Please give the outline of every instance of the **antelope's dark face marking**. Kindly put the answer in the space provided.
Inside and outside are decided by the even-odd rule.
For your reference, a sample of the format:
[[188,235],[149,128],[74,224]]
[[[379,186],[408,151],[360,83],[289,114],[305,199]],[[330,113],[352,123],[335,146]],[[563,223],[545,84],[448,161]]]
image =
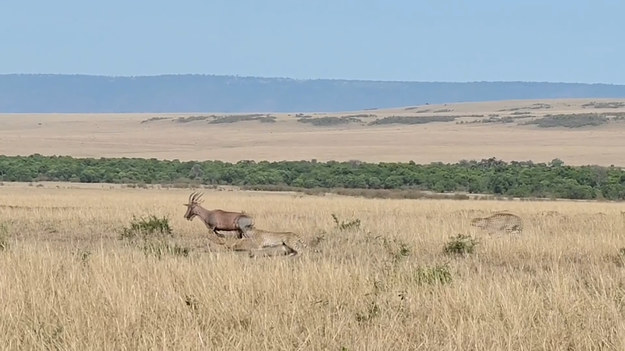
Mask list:
[[195,211],[196,206],[198,206],[200,202],[199,200],[201,197],[203,195],[196,192],[194,192],[190,195],[189,199],[189,203],[183,205],[187,206],[187,210],[185,213],[184,218],[185,218],[190,221],[198,214]]

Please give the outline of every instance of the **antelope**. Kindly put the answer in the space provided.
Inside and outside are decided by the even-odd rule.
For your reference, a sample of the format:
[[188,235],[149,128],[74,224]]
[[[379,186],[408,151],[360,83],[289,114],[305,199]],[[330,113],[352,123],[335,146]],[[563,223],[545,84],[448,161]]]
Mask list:
[[215,210],[208,210],[200,206],[200,199],[203,194],[194,192],[189,196],[189,203],[183,205],[188,207],[184,217],[185,218],[190,221],[197,215],[211,231],[222,239],[225,235],[217,231],[236,231],[238,238],[248,237],[247,233],[253,226],[253,220],[250,216],[237,212],[231,212],[223,211],[219,209]]
[[482,229],[486,231],[490,234],[499,234],[503,233],[520,234],[523,229],[522,219],[518,216],[510,213],[500,212],[487,217],[479,218],[473,218],[471,221],[471,225]]
[[297,256],[306,245],[302,242],[298,234],[291,232],[277,232],[253,228],[247,232],[248,237],[235,240],[234,242],[226,240],[222,237],[208,239],[214,243],[223,246],[234,251],[249,251],[250,257],[259,256],[276,256],[280,255]]

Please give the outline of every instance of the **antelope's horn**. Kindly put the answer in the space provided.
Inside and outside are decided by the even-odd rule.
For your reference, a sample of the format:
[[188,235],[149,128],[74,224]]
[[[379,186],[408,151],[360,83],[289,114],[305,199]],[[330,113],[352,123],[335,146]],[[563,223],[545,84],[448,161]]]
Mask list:
[[197,202],[198,198],[199,200],[200,194],[197,192],[193,192],[190,197],[190,203],[192,203]]
[[190,196],[189,200],[191,204],[192,203],[198,203],[203,194],[198,192],[193,192]]

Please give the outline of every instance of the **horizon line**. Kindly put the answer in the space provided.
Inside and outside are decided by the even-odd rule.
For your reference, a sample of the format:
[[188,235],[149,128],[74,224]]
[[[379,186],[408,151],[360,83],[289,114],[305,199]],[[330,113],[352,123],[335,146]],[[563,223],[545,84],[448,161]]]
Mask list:
[[197,73],[169,73],[138,75],[111,75],[99,74],[77,73],[0,73],[0,77],[7,76],[71,76],[122,79],[148,78],[187,76],[212,77],[222,77],[248,79],[266,79],[279,80],[302,81],[337,81],[360,82],[385,83],[423,83],[446,84],[462,84],[485,83],[519,83],[542,84],[568,84],[591,85],[625,86],[625,83],[621,84],[617,83],[593,82],[594,83],[578,82],[546,81],[500,80],[489,81],[487,80],[477,81],[429,81],[407,80],[388,80],[366,79],[325,78],[301,78],[279,77],[238,75],[234,74],[219,74]]

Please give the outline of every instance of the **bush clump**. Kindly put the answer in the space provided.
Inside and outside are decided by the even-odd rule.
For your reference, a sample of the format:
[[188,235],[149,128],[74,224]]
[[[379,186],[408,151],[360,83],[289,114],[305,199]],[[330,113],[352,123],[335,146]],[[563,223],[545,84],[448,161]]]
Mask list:
[[625,107],[625,103],[616,101],[617,102],[598,102],[592,101],[594,102],[587,103],[582,105],[583,108],[598,108],[596,109],[603,108],[618,108]]
[[479,243],[478,239],[475,239],[470,235],[459,234],[451,237],[449,242],[444,245],[443,252],[446,254],[461,255],[465,255],[472,254]]
[[138,238],[146,238],[158,236],[160,237],[169,236],[173,236],[172,230],[169,224],[168,218],[164,217],[160,218],[154,215],[150,215],[147,217],[142,217],[138,218],[134,216],[128,227],[124,227],[120,236],[120,239],[127,239],[132,240]]
[[247,115],[230,115],[220,116],[207,123],[214,124],[233,123],[245,121],[259,121],[262,123],[274,123],[277,117],[268,115],[260,114],[249,114]]
[[147,256],[153,255],[160,259],[166,254],[186,257],[189,255],[190,249],[169,241],[173,236],[173,232],[167,217],[160,218],[151,214],[148,217],[142,217],[138,218],[134,216],[129,226],[123,228],[119,238],[122,240],[127,240],[138,246],[144,253]]
[[571,115],[550,115],[522,123],[528,125],[534,124],[541,128],[565,127],[568,128],[578,128],[588,126],[598,126],[608,122],[609,120],[606,116],[595,114],[575,114]]
[[423,124],[435,122],[450,122],[455,120],[458,116],[428,116],[420,117],[398,116],[389,116],[370,122],[369,125],[399,124]]
[[350,123],[358,123],[362,122],[360,119],[352,117],[337,117],[327,116],[329,117],[309,118],[301,118],[296,121],[303,123],[307,123],[311,124],[315,126],[329,126],[342,125]]

